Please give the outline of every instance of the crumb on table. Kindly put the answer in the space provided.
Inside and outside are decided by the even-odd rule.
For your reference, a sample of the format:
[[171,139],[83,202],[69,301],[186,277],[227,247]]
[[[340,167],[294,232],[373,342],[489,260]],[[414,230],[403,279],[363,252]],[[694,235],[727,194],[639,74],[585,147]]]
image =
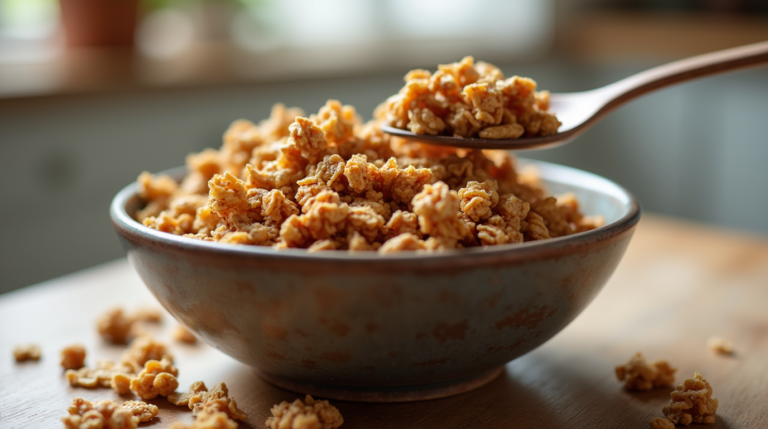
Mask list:
[[676,386],[674,391],[670,392],[671,400],[669,405],[665,406],[662,411],[671,422],[675,424],[689,425],[691,423],[705,424],[714,423],[716,420],[716,413],[719,403],[716,398],[712,398],[713,390],[709,383],[697,371],[692,378],[687,379],[681,384]]
[[130,389],[143,399],[152,399],[159,395],[162,396],[167,396],[175,391],[178,386],[178,382],[176,378],[178,375],[178,370],[167,358],[160,361],[154,360],[148,360],[145,364],[144,369],[135,377],[130,380]]
[[197,342],[197,339],[195,335],[185,327],[183,325],[179,325],[175,327],[173,333],[173,337],[176,341],[185,343],[189,344],[193,344]]
[[38,361],[41,356],[41,350],[39,346],[35,344],[24,344],[22,345],[17,345],[13,350],[13,355],[17,363],[18,362],[22,362],[30,360]]
[[158,406],[140,401],[126,401],[121,404],[110,400],[91,402],[82,398],[75,398],[67,409],[69,415],[60,419],[66,429],[135,429],[139,423],[148,422],[158,415]]
[[237,420],[244,420],[248,417],[243,411],[239,409],[234,398],[230,397],[228,389],[225,383],[221,383],[208,390],[204,383],[200,381],[192,384],[187,393],[182,393],[174,392],[168,396],[168,401],[178,406],[188,406],[196,414],[206,410],[211,412],[215,411],[227,414],[231,418]]
[[732,343],[728,340],[722,337],[711,337],[707,342],[708,347],[712,350],[720,354],[728,355],[732,355],[734,353],[734,349]]
[[659,360],[651,364],[646,359],[639,351],[626,364],[615,367],[616,378],[620,381],[624,381],[624,385],[627,390],[648,390],[672,385],[674,382],[674,375],[676,368],[671,367],[666,360]]
[[316,400],[307,394],[304,400],[298,399],[291,403],[284,401],[272,407],[271,412],[273,417],[269,417],[266,422],[267,427],[271,429],[334,429],[340,427],[344,421],[341,414],[337,408],[329,404],[328,400]]
[[204,410],[195,416],[194,422],[190,424],[186,424],[181,422],[176,422],[170,426],[170,429],[235,429],[239,426],[236,421],[230,419],[226,413],[222,412]]
[[674,423],[672,423],[669,419],[665,418],[655,418],[650,421],[650,428],[653,429],[674,429],[675,427]]
[[86,356],[86,351],[83,345],[79,344],[73,344],[62,349],[61,354],[61,365],[64,369],[71,370],[76,370],[83,367]]

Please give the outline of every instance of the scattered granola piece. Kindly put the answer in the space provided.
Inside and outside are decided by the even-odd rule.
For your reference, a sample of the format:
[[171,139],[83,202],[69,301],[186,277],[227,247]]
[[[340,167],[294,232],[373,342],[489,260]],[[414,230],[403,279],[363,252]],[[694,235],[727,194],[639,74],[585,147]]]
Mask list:
[[177,341],[186,343],[193,344],[197,342],[196,336],[185,327],[179,324],[174,330],[173,334],[173,338]]
[[708,347],[712,350],[720,354],[731,355],[733,354],[734,350],[732,343],[726,339],[721,337],[711,337],[707,342]]
[[126,344],[130,336],[134,321],[134,319],[125,315],[121,308],[115,308],[108,311],[99,317],[97,321],[97,330],[104,340],[114,344]]
[[213,411],[211,412],[206,410],[196,415],[195,421],[191,424],[187,424],[180,422],[176,422],[170,426],[170,429],[236,429],[238,426],[237,422],[231,420],[226,413]]
[[128,390],[122,390],[123,386],[119,385],[116,387],[113,386],[113,378],[127,377],[132,378],[135,374],[135,369],[132,365],[122,362],[116,364],[112,361],[106,360],[99,360],[94,368],[90,368],[84,367],[76,370],[70,369],[65,372],[65,376],[71,385],[77,387],[93,388],[100,387],[113,387],[119,393],[124,393]]
[[81,398],[76,398],[68,408],[69,416],[60,418],[66,429],[135,429],[139,422],[147,422],[157,415],[158,410],[156,406],[137,401],[129,401],[120,405],[110,400],[99,401],[92,403]]
[[158,406],[141,401],[130,400],[122,403],[120,407],[126,409],[140,422],[147,422],[156,417],[159,411]]
[[697,371],[692,378],[687,379],[681,384],[676,386],[674,391],[670,392],[671,400],[669,404],[661,410],[671,422],[675,424],[689,425],[691,423],[696,423],[703,424],[714,423],[716,419],[716,412],[719,404],[717,399],[712,398],[713,391],[709,383]]
[[[152,323],[158,323],[162,321],[163,316],[163,312],[161,309],[154,307],[143,307],[133,312],[132,317],[135,321],[145,322]],[[185,210],[177,206],[184,200],[180,199],[181,201],[175,202],[177,207],[176,210]],[[196,211],[196,207],[191,213],[185,213],[187,214],[194,215]]]
[[271,429],[334,429],[340,427],[343,423],[343,419],[341,414],[337,408],[329,404],[328,400],[316,400],[309,395],[306,395],[305,400],[297,399],[292,403],[284,401],[279,404],[272,407],[271,412],[273,416],[268,418],[266,422],[267,427]]
[[144,366],[147,361],[152,360],[161,360],[166,359],[173,363],[173,356],[169,353],[165,344],[148,335],[144,335],[137,338],[132,341],[128,349],[122,355],[121,361],[133,365],[137,372]]
[[71,370],[76,370],[81,368],[84,366],[84,362],[86,355],[85,347],[77,343],[64,348],[61,352],[61,365],[64,369]]
[[204,383],[202,381],[193,383],[187,393],[182,393],[174,392],[168,396],[168,401],[178,406],[187,405],[196,414],[205,411],[214,411],[226,413],[230,417],[236,420],[244,420],[248,417],[243,411],[238,408],[235,399],[228,396],[228,389],[225,383],[221,383],[210,390],[207,389]]
[[665,418],[655,418],[650,421],[650,427],[653,429],[674,429],[675,427],[674,423],[672,423],[669,419]]
[[638,351],[626,364],[615,367],[617,379],[625,382],[625,388],[628,390],[649,390],[662,387],[669,386],[674,382],[674,374],[677,368],[672,368],[666,361],[662,360],[649,364],[642,354]]
[[178,386],[178,382],[176,378],[178,371],[167,358],[160,361],[154,360],[147,361],[143,370],[134,378],[130,381],[130,389],[143,399],[152,399],[159,395],[162,396],[167,396],[175,391]]
[[39,360],[41,355],[41,350],[39,346],[34,344],[26,344],[24,345],[19,345],[14,348],[13,353],[14,357],[17,362],[23,362],[29,360]]

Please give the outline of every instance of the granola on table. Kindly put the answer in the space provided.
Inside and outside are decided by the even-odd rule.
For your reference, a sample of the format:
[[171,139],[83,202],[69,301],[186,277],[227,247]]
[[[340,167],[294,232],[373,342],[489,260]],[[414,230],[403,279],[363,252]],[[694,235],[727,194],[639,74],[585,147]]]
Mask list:
[[66,370],[76,370],[83,367],[86,355],[86,349],[80,344],[74,344],[64,348],[61,352],[61,366]]
[[536,82],[528,78],[517,76],[506,78],[496,66],[482,62],[474,63],[474,59],[470,55],[459,62],[440,66],[434,74],[426,70],[413,70],[405,76],[405,85],[397,94],[390,97],[377,111],[376,116],[396,128],[407,129],[416,134],[443,135],[465,137],[477,137],[489,139],[516,139],[524,135],[530,137],[555,134],[561,124],[549,110],[549,91],[536,92]]
[[41,350],[39,346],[35,344],[25,344],[14,347],[13,351],[14,359],[18,362],[23,362],[29,360],[39,361],[41,354]]
[[291,403],[284,401],[277,405],[273,406],[271,410],[272,416],[267,419],[266,426],[271,429],[335,429],[341,426],[344,421],[342,416],[338,409],[330,404],[327,400],[316,400],[307,394],[304,400],[298,399]]
[[135,429],[139,423],[148,422],[158,415],[158,406],[140,401],[127,401],[121,404],[110,400],[91,402],[81,398],[75,398],[68,408],[68,416],[61,418],[65,428],[70,429]]
[[668,362],[664,360],[659,360],[650,364],[646,359],[639,351],[626,364],[615,367],[615,371],[618,381],[624,381],[625,389],[630,390],[650,390],[667,386],[671,386],[674,381],[674,374],[677,369],[670,366]]
[[381,118],[363,124],[353,108],[331,99],[317,113],[304,118],[302,110],[275,106],[269,119],[257,125],[242,119],[233,123],[224,135],[224,143],[219,150],[210,149],[187,156],[187,176],[178,184],[168,176],[143,173],[138,177],[139,194],[146,204],[134,216],[147,227],[188,238],[234,244],[306,249],[311,252],[332,250],[375,251],[385,254],[411,250],[426,252],[450,249],[524,242],[568,235],[602,226],[602,220],[584,217],[573,195],[554,198],[529,175],[518,175],[512,157],[505,151],[467,150],[425,145],[389,136],[381,131]]
[[713,390],[709,383],[697,371],[692,378],[687,379],[681,384],[676,386],[674,391],[670,393],[671,399],[669,405],[662,409],[663,414],[674,424],[688,425],[692,423],[703,424],[708,424],[716,422],[716,413],[719,403],[716,398],[712,398]]

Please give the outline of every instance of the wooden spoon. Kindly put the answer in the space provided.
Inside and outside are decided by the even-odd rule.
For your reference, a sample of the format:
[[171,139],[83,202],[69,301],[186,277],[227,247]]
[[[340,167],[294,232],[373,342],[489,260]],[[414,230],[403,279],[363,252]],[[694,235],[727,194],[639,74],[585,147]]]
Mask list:
[[479,149],[539,149],[555,147],[568,143],[588,129],[613,110],[625,103],[650,92],[672,85],[702,77],[768,63],[768,42],[762,42],[692,57],[653,68],[600,88],[582,92],[555,94],[550,95],[550,111],[556,114],[562,125],[557,134],[538,137],[523,137],[516,139],[494,139],[425,135],[416,134],[410,131],[387,126],[381,127],[385,133],[409,139],[437,145]]

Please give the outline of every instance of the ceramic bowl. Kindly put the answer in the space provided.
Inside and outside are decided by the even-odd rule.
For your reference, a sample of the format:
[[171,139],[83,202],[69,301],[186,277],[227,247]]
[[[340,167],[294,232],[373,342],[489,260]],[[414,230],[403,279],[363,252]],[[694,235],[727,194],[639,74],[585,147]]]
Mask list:
[[[624,253],[640,215],[640,207],[632,195],[617,184],[593,174],[555,164],[521,160],[520,164],[534,164],[539,168],[542,181],[552,193],[575,192],[586,215],[604,215],[607,225],[591,231],[542,241],[423,254],[404,253],[383,257],[373,253],[320,252],[311,254],[299,249],[279,251],[263,247],[221,244],[183,238],[144,227],[129,215],[141,206],[136,183],[127,186],[112,200],[111,217],[133,266],[163,307],[204,341],[256,370],[266,380],[288,389],[330,398],[364,401],[407,401],[445,396],[476,388],[499,374],[504,364],[539,346],[563,329],[589,304],[610,277]],[[170,173],[181,179],[183,168]]]

